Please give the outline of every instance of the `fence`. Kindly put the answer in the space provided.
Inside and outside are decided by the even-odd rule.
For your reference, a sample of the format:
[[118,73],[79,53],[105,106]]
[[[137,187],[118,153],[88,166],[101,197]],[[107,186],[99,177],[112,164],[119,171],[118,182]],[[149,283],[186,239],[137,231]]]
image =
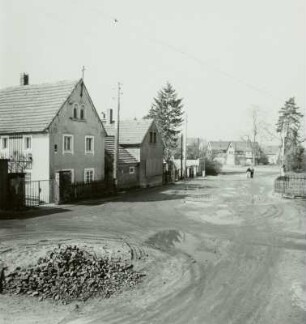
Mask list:
[[284,176],[280,176],[275,180],[274,187],[274,192],[299,197],[306,197],[306,175],[305,173],[297,174],[291,173],[293,174],[288,174]]
[[99,198],[101,198],[113,193],[113,187],[105,181],[101,180],[103,181],[95,181],[88,183],[80,182],[82,183],[73,183],[69,185],[66,189],[65,201],[61,201],[61,203],[66,202],[71,202],[84,199]]

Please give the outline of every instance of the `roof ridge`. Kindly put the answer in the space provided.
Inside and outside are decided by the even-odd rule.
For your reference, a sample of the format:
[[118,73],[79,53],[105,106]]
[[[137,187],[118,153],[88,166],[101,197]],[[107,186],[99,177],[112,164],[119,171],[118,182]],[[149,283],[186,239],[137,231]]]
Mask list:
[[72,84],[77,84],[81,79],[77,79],[72,80],[63,80],[51,82],[47,82],[31,84],[27,85],[18,85],[1,88],[0,87],[0,91],[8,90],[13,89],[19,89],[32,88],[46,86],[65,84],[71,83]]

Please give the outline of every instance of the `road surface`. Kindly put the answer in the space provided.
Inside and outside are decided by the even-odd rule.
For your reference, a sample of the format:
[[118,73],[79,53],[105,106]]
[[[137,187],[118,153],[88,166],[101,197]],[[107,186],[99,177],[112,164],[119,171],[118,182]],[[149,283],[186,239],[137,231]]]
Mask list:
[[306,323],[306,216],[306,201],[283,199],[273,194],[273,181],[276,175],[274,171],[269,169],[256,172],[254,179],[247,179],[244,173],[234,172],[216,177],[199,178],[173,185],[125,194],[115,200],[106,202],[97,201],[84,203],[76,206],[62,206],[59,210],[54,208],[21,220],[0,220],[0,257],[12,266],[33,261],[38,254],[53,244],[60,242],[75,243],[84,242],[89,245],[108,246],[113,253],[129,252],[137,270],[147,272],[144,282],[132,290],[106,300],[96,299],[84,303],[61,305],[46,301],[40,303],[29,297],[0,295],[0,323],[98,323],[202,323],[213,324],[236,323],[297,324]]

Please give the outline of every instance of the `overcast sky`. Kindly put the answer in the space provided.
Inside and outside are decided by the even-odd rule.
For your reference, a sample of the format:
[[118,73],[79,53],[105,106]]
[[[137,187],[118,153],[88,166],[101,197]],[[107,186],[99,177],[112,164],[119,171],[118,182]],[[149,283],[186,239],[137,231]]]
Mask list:
[[297,104],[305,110],[305,53],[305,0],[156,0],[152,1],[138,0],[55,0],[51,1],[35,0],[0,0],[0,88],[18,85],[20,72],[30,73],[30,84],[81,78],[81,67],[85,66],[85,82],[96,107],[99,112],[116,107],[116,87],[118,81],[122,82],[122,118],[141,118],[146,114],[156,93],[167,81],[171,82],[184,101],[185,109],[188,115],[188,136],[227,140],[236,139],[248,133],[251,109],[255,106],[261,111],[261,118],[274,126],[278,111],[288,97],[295,96]]

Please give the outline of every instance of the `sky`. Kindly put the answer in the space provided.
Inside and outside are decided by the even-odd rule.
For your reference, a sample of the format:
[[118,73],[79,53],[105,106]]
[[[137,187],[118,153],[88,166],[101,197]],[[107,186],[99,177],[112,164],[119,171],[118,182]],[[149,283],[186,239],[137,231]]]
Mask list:
[[[99,0],[0,0],[0,88],[18,85],[21,72],[29,73],[31,84],[78,79],[82,77],[81,66],[85,66],[85,83],[99,113],[117,107],[117,84],[122,82],[121,107],[121,119],[141,118],[146,115],[158,91],[169,81],[183,100],[187,121],[187,133],[189,137],[200,137],[209,140],[237,140],[251,134],[251,110],[257,108],[259,122],[270,127],[273,133],[279,110],[290,97],[294,96],[301,111],[305,113],[306,101],[305,95],[306,83],[306,45],[305,0],[175,0],[111,0],[107,1]],[[263,136],[264,141],[271,140]]]

